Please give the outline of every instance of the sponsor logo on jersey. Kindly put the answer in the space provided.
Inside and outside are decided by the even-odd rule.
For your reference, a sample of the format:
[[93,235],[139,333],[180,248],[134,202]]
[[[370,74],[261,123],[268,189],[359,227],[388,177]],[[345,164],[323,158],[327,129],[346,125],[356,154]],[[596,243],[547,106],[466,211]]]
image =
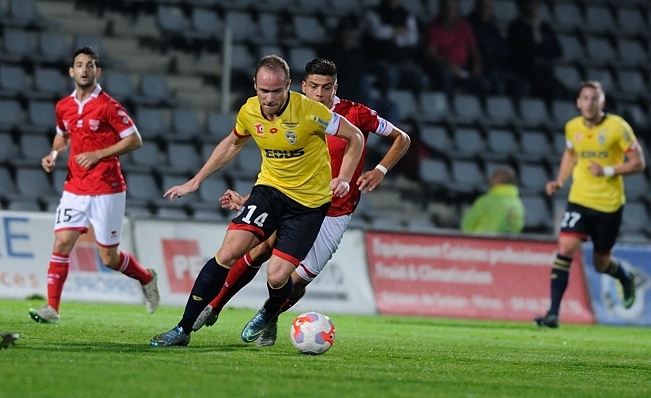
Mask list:
[[261,123],[257,123],[254,125],[256,132],[256,134],[260,135],[264,134],[264,127]]
[[282,127],[286,129],[296,129],[299,125],[299,124],[295,122],[283,121],[281,124]]
[[297,137],[295,132],[293,131],[286,131],[285,135],[288,142],[293,145],[296,143]]
[[315,115],[312,115],[311,120],[319,124],[325,129],[329,124],[329,122]]
[[608,158],[608,152],[606,151],[581,151],[579,154],[581,158],[594,158],[603,159]]
[[267,158],[282,159],[286,159],[298,157],[303,156],[305,153],[304,148],[300,148],[294,150],[272,149],[265,149],[265,155]]

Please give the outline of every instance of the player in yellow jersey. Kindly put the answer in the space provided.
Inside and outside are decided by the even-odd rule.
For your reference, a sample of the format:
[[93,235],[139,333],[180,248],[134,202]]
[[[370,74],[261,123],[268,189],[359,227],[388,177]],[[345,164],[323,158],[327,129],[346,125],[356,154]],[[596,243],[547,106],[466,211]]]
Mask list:
[[[365,140],[360,130],[322,104],[289,90],[291,81],[287,63],[280,57],[269,55],[259,61],[254,79],[255,97],[251,97],[239,110],[234,131],[220,142],[199,172],[184,184],[170,188],[164,195],[172,200],[197,190],[201,182],[224,166],[237,155],[246,141],[252,138],[261,150],[262,156],[261,171],[248,199],[230,224],[221,247],[213,258],[208,260],[198,275],[187,302],[183,316],[178,325],[169,331],[153,337],[149,343],[153,346],[188,345],[193,324],[206,305],[217,296],[232,265],[241,257],[276,231],[277,240],[267,267],[269,298],[261,309],[242,331],[242,340],[252,342],[263,333],[293,289],[291,274],[313,245],[333,195],[342,196],[347,194],[350,188],[349,184],[362,153]],[[340,137],[348,141],[339,177],[332,178],[325,134]]]
[[551,272],[551,303],[547,314],[534,320],[540,326],[554,328],[559,327],[558,318],[562,297],[567,287],[570,267],[574,255],[581,247],[581,243],[589,238],[593,241],[593,265],[598,272],[608,274],[618,279],[623,286],[623,305],[630,309],[635,299],[635,288],[634,275],[621,266],[610,254],[616,240],[621,222],[625,200],[622,176],[642,172],[645,167],[644,155],[629,124],[620,116],[604,113],[605,94],[600,83],[594,80],[582,83],[576,103],[581,115],[572,119],[566,124],[565,133],[567,145],[561,161],[557,178],[545,184],[547,193],[551,196],[560,189],[571,174],[573,180],[561,226],[557,253]]

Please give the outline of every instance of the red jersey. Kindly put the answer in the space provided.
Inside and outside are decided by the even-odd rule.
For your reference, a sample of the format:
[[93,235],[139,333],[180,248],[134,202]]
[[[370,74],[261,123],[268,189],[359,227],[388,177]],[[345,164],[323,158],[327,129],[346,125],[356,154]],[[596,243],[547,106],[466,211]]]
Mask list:
[[[344,117],[352,124],[362,131],[364,138],[364,149],[362,155],[351,180],[349,193],[342,197],[333,196],[330,208],[326,216],[338,216],[350,214],[354,211],[358,204],[361,196],[361,193],[356,183],[358,179],[362,174],[366,152],[366,145],[369,133],[385,136],[389,135],[393,129],[393,125],[388,121],[379,116],[377,112],[362,104],[335,97],[332,110],[336,113]],[[333,179],[339,175],[343,157],[348,141],[342,138],[328,135],[326,137],[331,159],[331,166]]]
[[75,158],[78,154],[102,149],[116,144],[120,139],[137,132],[137,128],[122,106],[102,90],[98,84],[92,95],[81,103],[76,97],[76,91],[59,101],[56,105],[56,133],[70,138],[70,155],[68,161],[68,174],[64,186],[64,190],[78,195],[96,195],[122,192],[127,189],[117,156],[105,158],[87,170],[76,163]]

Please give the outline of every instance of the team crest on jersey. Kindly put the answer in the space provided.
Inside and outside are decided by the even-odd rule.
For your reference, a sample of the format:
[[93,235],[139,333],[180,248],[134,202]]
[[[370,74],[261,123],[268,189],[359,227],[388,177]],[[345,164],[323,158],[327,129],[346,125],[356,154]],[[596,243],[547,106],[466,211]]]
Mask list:
[[122,110],[118,110],[117,113],[118,115],[122,117],[122,120],[123,124],[128,125],[130,124],[130,121],[126,113]]
[[83,128],[83,121],[84,120],[80,119],[78,121],[77,119],[76,127],[80,129]]
[[264,134],[264,126],[260,123],[256,123],[254,126],[256,133],[256,134],[260,135]]
[[286,131],[285,135],[288,142],[293,145],[294,144],[296,143],[297,137],[295,132],[291,131]]
[[89,119],[89,127],[91,131],[97,131],[99,127],[101,121],[93,119]]
[[575,137],[574,137],[577,142],[582,140],[583,136],[582,138],[582,134],[581,132],[577,132],[576,134],[575,132]]
[[602,146],[605,145],[606,141],[605,133],[604,135],[603,132],[600,132],[597,138],[598,143]]

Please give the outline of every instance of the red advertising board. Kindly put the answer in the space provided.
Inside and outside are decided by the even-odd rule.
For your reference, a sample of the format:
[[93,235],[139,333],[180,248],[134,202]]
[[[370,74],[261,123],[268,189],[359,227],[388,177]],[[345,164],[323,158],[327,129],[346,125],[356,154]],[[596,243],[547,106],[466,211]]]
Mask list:
[[169,282],[169,288],[172,293],[189,293],[192,289],[195,280],[205,261],[200,255],[198,240],[186,239],[161,239],[165,261],[165,265]]
[[[366,244],[371,279],[379,312],[385,314],[532,321],[534,317],[545,313],[549,304],[549,283],[551,266],[557,243],[552,242],[406,234],[398,234],[368,231],[366,235]],[[569,323],[594,323],[580,260],[577,256],[572,267],[569,285],[564,297],[561,312],[561,321]]]

